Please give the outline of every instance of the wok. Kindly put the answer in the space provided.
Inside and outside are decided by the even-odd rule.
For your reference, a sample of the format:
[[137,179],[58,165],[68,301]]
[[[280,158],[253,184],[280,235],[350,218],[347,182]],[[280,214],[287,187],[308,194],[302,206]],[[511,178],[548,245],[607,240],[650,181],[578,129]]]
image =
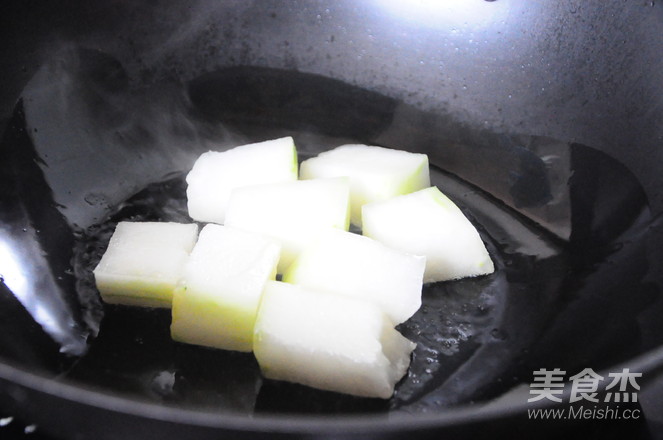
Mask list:
[[[403,3],[387,0],[356,2],[159,1],[147,2],[11,2],[6,9],[2,50],[4,136],[0,148],[0,274],[0,408],[59,438],[138,438],[313,437],[492,436],[524,430],[542,435],[640,433],[660,427],[660,390],[647,394],[663,364],[661,235],[663,140],[662,8],[656,2],[586,1],[460,1]],[[167,311],[103,306],[90,276],[116,222],[124,219],[187,221],[184,175],[200,152],[292,134],[303,158],[350,141],[427,153],[434,183],[451,197],[478,228],[498,268],[491,276],[424,286],[422,310],[398,329],[418,344],[410,369],[391,400],[360,399],[262,379],[251,355],[186,346],[169,340]],[[569,385],[561,402],[529,402],[534,370],[564,369],[567,379],[587,367],[606,377],[625,368],[641,374],[642,400],[614,405],[643,414],[638,420],[531,420],[531,408],[569,407]],[[596,392],[606,397],[605,383]]]

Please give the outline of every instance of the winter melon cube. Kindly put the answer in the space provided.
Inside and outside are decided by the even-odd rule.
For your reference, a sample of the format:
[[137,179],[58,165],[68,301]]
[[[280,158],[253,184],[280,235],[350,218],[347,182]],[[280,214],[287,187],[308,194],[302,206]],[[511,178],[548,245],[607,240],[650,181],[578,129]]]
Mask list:
[[198,233],[198,227],[194,224],[164,223],[158,222],[125,222],[118,223],[109,243],[108,247],[94,271],[95,281],[103,300],[107,303],[155,307],[171,307],[173,293],[181,278],[183,269],[189,254],[195,243]]
[[188,210],[191,218],[198,221],[207,222],[224,223],[228,200],[233,189],[239,187],[247,185],[292,181],[297,180],[297,153],[293,139],[288,137],[244,145],[220,152],[210,151],[202,154],[186,177],[187,185]]
[[426,270],[424,278],[425,282],[441,281],[488,274],[494,272],[494,265],[477,230],[456,205],[434,186],[413,193],[397,197],[390,200],[368,204],[363,207],[363,234],[401,251],[426,256]]
[[346,230],[349,226],[349,184],[347,178],[329,178],[273,184],[255,185],[235,189],[230,197],[225,225],[260,233],[273,238],[282,244],[282,253],[277,272],[282,273],[309,242],[313,241],[320,231],[331,227]]
[[289,381],[321,389],[366,397],[390,398],[393,393],[395,384],[405,373],[410,362],[410,355],[415,345],[393,328],[391,322],[376,305],[360,300],[322,292],[271,280],[266,285],[254,332],[254,352],[264,376],[271,379]]
[[314,289],[359,298],[373,303],[381,307],[394,324],[402,323],[413,315],[420,307],[425,263],[425,257],[407,254],[390,248],[375,240],[355,234],[335,229],[328,229],[306,248],[282,276],[284,281]]
[[415,153],[375,146],[354,145],[343,145],[306,160],[300,165],[300,177],[304,179],[346,176],[350,178],[351,194],[351,221],[354,225],[361,226],[361,208],[364,204],[380,200],[385,200],[397,195],[409,193],[430,186],[429,167],[428,157],[424,154]]
[[252,351],[252,333],[258,306],[266,280],[274,279],[281,247],[271,239],[252,233],[221,225],[209,224],[204,227],[185,267],[183,285],[175,291],[173,299],[171,333],[173,339],[182,342],[224,349],[248,352]]

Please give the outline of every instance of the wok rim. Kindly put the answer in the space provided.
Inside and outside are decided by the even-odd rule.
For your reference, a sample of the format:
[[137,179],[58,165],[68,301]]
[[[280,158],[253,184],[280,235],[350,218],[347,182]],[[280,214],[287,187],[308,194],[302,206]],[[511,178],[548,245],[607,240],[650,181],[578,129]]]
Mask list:
[[[449,428],[471,423],[500,420],[526,413],[528,409],[562,406],[546,399],[530,404],[525,398],[522,403],[499,404],[499,399],[480,404],[452,406],[435,413],[386,413],[354,415],[255,414],[251,415],[217,412],[201,409],[193,409],[134,399],[127,396],[116,395],[27,371],[2,361],[0,365],[0,379],[12,385],[74,404],[113,413],[120,417],[124,416],[196,428],[252,433],[305,434],[336,433],[340,434],[383,433],[393,433],[395,428],[400,432]],[[659,346],[609,369],[613,371],[629,368],[633,371],[655,375],[663,371],[663,346]],[[6,385],[1,392],[6,393]]]

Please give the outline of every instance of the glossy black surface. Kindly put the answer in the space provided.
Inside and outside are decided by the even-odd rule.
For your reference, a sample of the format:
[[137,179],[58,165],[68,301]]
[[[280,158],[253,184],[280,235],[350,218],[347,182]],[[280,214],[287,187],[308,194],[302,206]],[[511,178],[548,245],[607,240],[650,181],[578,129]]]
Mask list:
[[[390,28],[373,23],[398,20],[380,7],[314,4],[281,11],[275,4],[214,6],[200,1],[189,8],[164,2],[160,17],[186,17],[180,28],[167,19],[140,38],[138,22],[152,14],[149,6],[107,5],[76,12],[91,19],[108,16],[108,28],[123,29],[118,40],[101,40],[105,26],[92,35],[78,27],[71,35],[89,44],[53,44],[24,90],[1,144],[2,310],[0,353],[2,360],[2,404],[60,434],[103,432],[101,438],[136,437],[147,428],[170,438],[194,430],[210,437],[231,431],[345,433],[427,430],[508,416],[513,409],[524,409],[526,397],[509,390],[531,380],[532,371],[540,367],[607,370],[642,355],[634,365],[656,370],[661,362],[646,353],[663,342],[660,314],[660,205],[656,116],[656,86],[649,86],[623,69],[617,50],[601,61],[603,86],[581,86],[593,68],[563,70],[565,63],[581,62],[583,52],[558,24],[580,18],[593,23],[607,23],[613,12],[624,22],[616,32],[638,34],[638,17],[655,24],[661,8],[641,9],[616,3],[603,7],[543,4],[530,7],[498,0],[485,5],[512,5],[508,17],[487,27],[470,20],[452,31],[443,22],[416,27],[412,16]],[[410,372],[389,402],[350,398],[262,380],[251,357],[178,345],[169,341],[167,313],[102,307],[88,274],[114,222],[122,218],[184,219],[181,177],[201,151],[292,133],[305,156],[351,140],[428,153],[434,167],[433,180],[455,200],[479,228],[497,262],[498,272],[486,278],[427,286],[424,307],[401,331],[419,343]],[[540,52],[553,61],[558,80],[546,83],[545,62],[527,54]],[[632,56],[628,64],[656,76],[644,63],[652,47]],[[314,415],[344,415],[340,424]],[[555,35],[561,48],[550,47],[544,35]],[[528,28],[526,19],[537,20],[540,36]],[[286,27],[290,19],[315,33]],[[62,422],[65,414],[80,414],[73,423]],[[527,48],[518,31],[531,37]],[[501,404],[493,398],[516,396]],[[137,428],[117,423],[131,419]],[[207,25],[212,18],[228,25]],[[173,25],[182,32],[168,34]]]
[[[166,133],[155,120],[113,109],[114,119],[108,117],[107,107],[117,102],[154,109],[152,102],[133,99],[120,80],[123,70],[107,56],[91,50],[73,53],[75,70],[62,65],[59,74],[77,78],[65,102],[50,99],[59,82],[36,77],[27,90],[2,146],[10,158],[4,165],[14,170],[15,198],[7,198],[4,213],[23,213],[23,218],[3,222],[15,244],[5,241],[5,247],[20,255],[31,238],[34,252],[23,257],[22,271],[38,269],[62,282],[48,287],[40,283],[24,288],[26,308],[61,346],[66,358],[55,350],[42,362],[29,361],[46,356],[49,339],[37,344],[29,340],[4,356],[31,369],[41,368],[63,380],[139,400],[241,414],[317,414],[405,412],[426,414],[448,406],[496,397],[518,383],[526,383],[538,365],[553,365],[572,371],[588,365],[604,369],[642,350],[635,328],[635,317],[659,291],[641,282],[649,267],[642,249],[651,220],[646,198],[632,175],[612,159],[588,147],[543,139],[473,134],[474,145],[454,144],[455,162],[441,160],[447,149],[432,150],[426,127],[400,126],[394,115],[398,102],[324,78],[269,69],[233,69],[197,79],[187,87],[192,104],[168,107],[170,120],[190,120],[191,128],[223,123],[225,128],[198,143],[210,146],[218,132],[253,141],[277,134],[294,134],[304,157],[347,140],[388,145],[404,130],[413,135],[401,148],[430,154],[433,182],[455,200],[480,229],[498,269],[488,277],[429,285],[424,289],[424,307],[400,329],[418,344],[410,370],[390,402],[358,399],[262,380],[252,356],[183,346],[169,340],[169,312],[101,306],[91,274],[118,220],[187,222],[184,174],[177,172],[179,154],[193,155],[199,144],[183,144],[177,126]],[[12,330],[33,322],[18,314],[3,321],[3,346],[16,342]],[[558,208],[546,219],[554,233],[535,223],[537,212],[530,209],[545,206],[554,199]],[[503,150],[490,161],[480,159],[482,149],[494,142]],[[173,103],[182,92],[170,84],[161,100]],[[170,170],[152,166],[156,153],[169,158]],[[404,105],[398,112],[416,115],[405,120],[432,118]],[[62,315],[72,323],[50,331],[48,324]],[[88,346],[71,351],[68,341],[87,338]],[[443,133],[460,138],[468,132],[462,127]],[[303,111],[305,100],[329,103]],[[74,121],[74,128],[51,124],[53,119]],[[88,149],[92,143],[107,156],[90,155]],[[9,272],[4,284],[20,287]],[[461,180],[469,166],[468,178],[483,189]],[[607,319],[615,324],[608,329],[597,325]],[[21,225],[30,225],[36,232],[19,231]],[[475,173],[477,163],[490,180]],[[336,113],[347,115],[347,122],[333,117]],[[368,130],[358,137],[365,122]],[[373,115],[364,122],[359,115]],[[88,190],[104,186],[104,192]]]

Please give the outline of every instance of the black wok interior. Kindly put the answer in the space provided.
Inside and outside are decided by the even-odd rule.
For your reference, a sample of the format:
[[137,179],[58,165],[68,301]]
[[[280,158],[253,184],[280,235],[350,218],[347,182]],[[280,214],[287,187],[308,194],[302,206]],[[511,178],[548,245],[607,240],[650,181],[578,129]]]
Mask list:
[[[0,403],[63,436],[105,429],[100,438],[138,438],[150,428],[170,439],[196,428],[210,438],[219,433],[379,433],[435,430],[468,423],[473,417],[494,421],[526,407],[526,387],[539,367],[607,371],[626,364],[653,375],[663,364],[657,349],[663,341],[661,289],[661,203],[660,142],[663,138],[663,74],[650,63],[662,43],[643,48],[637,40],[643,22],[663,27],[660,5],[592,2],[543,2],[536,5],[502,0],[478,3],[473,8],[493,8],[485,22],[454,22],[447,16],[421,26],[414,16],[399,17],[378,2],[351,3],[205,2],[101,2],[95,6],[70,1],[68,14],[37,8],[38,35],[58,34],[47,42],[28,41],[34,52],[17,56],[32,60],[8,113],[0,148],[0,275]],[[187,221],[184,175],[201,152],[287,135],[294,136],[302,159],[346,142],[366,143],[426,153],[430,157],[432,182],[457,203],[479,230],[497,266],[494,275],[424,286],[422,309],[398,329],[418,344],[408,373],[390,400],[356,398],[263,379],[252,355],[188,346],[169,339],[169,311],[102,305],[91,274],[118,220]],[[130,417],[139,428],[106,429]],[[75,423],[61,423],[57,414],[79,413]],[[58,16],[51,27],[40,21],[40,13]]]

